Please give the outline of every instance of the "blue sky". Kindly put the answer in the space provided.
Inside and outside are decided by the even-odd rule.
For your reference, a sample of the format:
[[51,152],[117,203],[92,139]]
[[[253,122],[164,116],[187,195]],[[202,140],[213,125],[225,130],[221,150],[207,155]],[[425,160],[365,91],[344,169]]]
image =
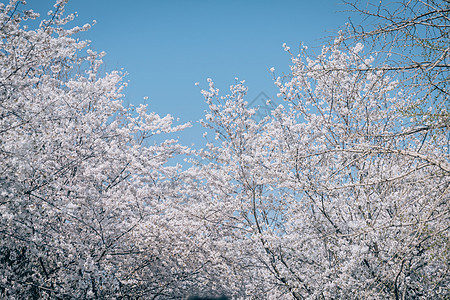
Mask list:
[[[104,0],[71,0],[66,8],[68,12],[78,12],[78,17],[73,24],[80,25],[96,20],[96,25],[88,32],[83,34],[80,38],[92,40],[92,48],[97,51],[105,51],[107,55],[104,60],[108,70],[124,68],[128,73],[129,86],[125,92],[127,101],[134,104],[142,103],[147,95],[150,109],[162,115],[169,113],[184,122],[197,120],[203,117],[206,106],[198,88],[193,83],[200,82],[200,87],[207,87],[206,78],[212,78],[221,92],[225,94],[235,77],[246,81],[249,88],[247,101],[250,102],[262,92],[273,98],[276,94],[269,68],[275,66],[277,76],[287,71],[290,63],[289,56],[281,46],[286,42],[294,52],[302,41],[311,49],[318,46],[348,20],[349,13],[343,11],[347,8],[338,0],[196,0],[136,0],[132,1]],[[43,13],[52,8],[54,0],[28,0],[28,7]],[[185,144],[198,143],[202,129],[196,127],[186,132],[181,139]]]

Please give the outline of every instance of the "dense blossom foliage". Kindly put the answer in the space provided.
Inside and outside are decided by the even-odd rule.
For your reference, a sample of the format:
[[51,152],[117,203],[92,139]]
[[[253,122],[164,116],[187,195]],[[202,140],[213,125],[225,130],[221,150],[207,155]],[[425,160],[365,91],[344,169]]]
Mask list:
[[[272,115],[259,122],[254,120],[255,110],[248,108],[244,98],[246,89],[241,82],[232,86],[230,95],[221,98],[211,81],[209,90],[203,92],[211,109],[203,123],[216,132],[215,139],[199,155],[209,163],[199,163],[197,169],[207,181],[205,196],[198,202],[210,204],[209,221],[230,229],[224,237],[222,252],[231,264],[255,273],[263,280],[264,294],[279,298],[283,294],[296,299],[345,298],[350,294],[354,298],[384,299],[389,298],[438,298],[448,294],[449,171],[448,129],[438,129],[428,135],[421,132],[420,127],[412,127],[408,116],[403,115],[404,109],[414,104],[414,99],[397,89],[397,82],[380,71],[370,69],[373,58],[364,56],[361,43],[344,53],[340,49],[341,43],[338,39],[333,46],[323,48],[322,52],[315,60],[301,55],[292,57],[291,76],[283,81],[280,77],[275,81],[286,104],[274,107]],[[366,68],[366,72],[355,71]]]
[[188,229],[182,229],[175,205],[169,204],[178,198],[177,177],[180,171],[180,166],[166,167],[164,163],[175,154],[186,151],[176,141],[168,139],[161,143],[151,142],[151,136],[183,130],[189,124],[173,126],[171,116],[161,117],[154,113],[148,113],[145,106],[127,108],[122,105],[123,74],[116,72],[99,75],[102,53],[96,53],[88,48],[88,42],[75,39],[74,34],[89,29],[90,25],[72,28],[67,24],[75,15],[64,15],[65,1],[57,1],[54,12],[49,12],[49,19],[43,20],[33,29],[27,29],[24,21],[39,17],[32,10],[25,10],[22,1],[12,1],[7,5],[0,5],[0,236],[0,298],[9,299],[68,298],[72,299],[120,297],[146,295],[169,297],[183,295],[194,284],[187,282],[194,279],[196,287],[200,267],[192,259],[199,259],[188,237]]
[[[402,73],[377,66],[377,58],[358,42],[351,45],[342,35],[314,57],[302,46],[297,56],[284,46],[291,57],[290,76],[275,79],[283,105],[273,106],[272,114],[256,119],[257,109],[248,107],[244,82],[236,81],[228,95],[220,96],[212,80],[208,80],[209,88],[201,91],[210,107],[201,123],[208,129],[206,148],[188,149],[163,135],[183,130],[190,124],[174,125],[172,116],[159,117],[144,105],[125,107],[122,102],[125,83],[121,72],[101,73],[102,54],[90,50],[88,42],[76,39],[76,34],[88,30],[90,25],[70,28],[69,23],[75,16],[64,14],[65,0],[58,0],[48,18],[35,25],[39,15],[25,8],[24,1],[11,0],[8,5],[0,4],[0,295],[4,299],[182,299],[192,295],[225,295],[234,299],[440,299],[449,295],[449,232],[450,158],[447,110],[435,111],[449,100],[445,91],[425,93],[426,85],[421,85],[418,93],[403,81]],[[190,155],[186,167],[167,163],[177,154]],[[423,94],[433,95],[435,102],[424,101]],[[431,114],[425,114],[427,102],[431,107]],[[411,114],[419,109],[422,119]]]

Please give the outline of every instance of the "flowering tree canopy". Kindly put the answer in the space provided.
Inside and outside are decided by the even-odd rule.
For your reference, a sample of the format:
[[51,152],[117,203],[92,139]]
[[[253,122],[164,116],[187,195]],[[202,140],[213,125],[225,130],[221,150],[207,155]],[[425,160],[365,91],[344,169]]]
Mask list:
[[22,1],[12,1],[7,5],[1,4],[0,9],[0,204],[0,294],[2,298],[62,298],[81,299],[85,298],[134,297],[147,294],[174,297],[181,294],[200,267],[193,264],[190,258],[194,252],[179,235],[185,232],[178,229],[181,217],[174,217],[177,213],[170,203],[179,197],[177,178],[180,168],[164,166],[168,159],[186,150],[175,141],[168,139],[161,143],[151,143],[152,136],[181,130],[190,124],[173,126],[171,116],[162,117],[147,111],[145,106],[127,108],[122,105],[123,74],[115,71],[100,76],[99,70],[103,53],[96,53],[88,48],[88,42],[76,39],[73,35],[89,29],[90,25],[69,28],[68,24],[75,16],[64,14],[65,1],[57,1],[53,12],[35,28],[27,28],[24,21],[39,18],[32,10],[23,10]]
[[[74,15],[63,13],[66,1],[58,0],[48,18],[28,29],[27,20],[37,20],[40,16],[31,10],[23,10],[25,1],[11,0],[8,5],[0,4],[0,297],[7,299],[177,299],[208,293],[218,297],[224,295],[237,299],[388,299],[440,299],[449,295],[449,226],[450,164],[448,106],[448,4],[435,0],[424,1],[431,12],[413,16],[369,34],[356,30],[343,33],[313,57],[303,45],[297,54],[284,45],[291,58],[290,75],[274,79],[283,105],[272,105],[271,115],[256,119],[257,108],[248,108],[244,81],[236,81],[228,95],[221,96],[211,79],[202,93],[210,107],[201,123],[208,130],[206,148],[190,150],[164,135],[183,130],[190,124],[174,125],[172,116],[161,117],[144,106],[123,106],[124,74],[114,71],[106,74],[99,71],[104,53],[92,52],[88,42],[77,39],[74,35],[90,29],[90,25],[69,28]],[[432,63],[423,62],[419,77],[411,77],[405,60],[387,60],[389,51],[365,48],[366,38],[402,29],[420,19],[416,25],[433,24],[426,38],[413,36],[410,48],[424,42]],[[177,154],[189,155],[185,166],[167,164]],[[440,31],[438,40],[431,49],[428,42]],[[392,38],[390,50],[400,48],[399,41]],[[393,68],[395,62],[402,63],[403,67]]]
[[[338,39],[334,45],[327,47],[315,59],[292,55],[291,76],[285,80],[278,78],[276,83],[286,104],[274,108],[271,115],[258,122],[252,118],[256,110],[247,108],[244,98],[247,89],[240,83],[232,87],[230,96],[220,97],[212,82],[204,94],[211,108],[204,124],[216,132],[215,138],[200,155],[208,164],[198,164],[195,168],[208,183],[201,203],[210,202],[209,218],[217,217],[210,221],[230,228],[222,253],[228,253],[230,262],[264,278],[264,294],[273,294],[277,298],[287,294],[296,299],[343,298],[350,294],[357,298],[438,298],[448,292],[448,246],[449,178],[448,129],[436,131],[428,137],[411,124],[403,109],[414,104],[415,99],[398,89],[398,83],[381,71],[370,69],[373,58],[364,56],[361,43],[343,53]],[[358,71],[367,67],[367,72]]]

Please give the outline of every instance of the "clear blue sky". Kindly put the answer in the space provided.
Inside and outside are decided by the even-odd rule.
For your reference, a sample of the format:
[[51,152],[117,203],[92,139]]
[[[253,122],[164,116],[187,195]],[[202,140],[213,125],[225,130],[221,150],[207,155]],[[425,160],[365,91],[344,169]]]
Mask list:
[[[71,0],[66,8],[68,12],[78,12],[78,17],[73,24],[80,25],[96,20],[97,24],[88,32],[83,34],[81,38],[92,40],[92,48],[97,51],[104,51],[108,54],[104,59],[108,70],[124,68],[128,73],[129,86],[125,92],[127,101],[134,104],[142,103],[144,96],[148,96],[149,108],[161,115],[169,113],[183,121],[195,121],[203,117],[206,106],[195,82],[200,82],[200,87],[207,87],[206,78],[212,78],[221,92],[225,93],[236,77],[247,82],[249,89],[247,101],[251,102],[260,92],[264,92],[270,97],[275,97],[276,92],[268,68],[275,67],[277,76],[289,70],[289,55],[281,49],[284,41],[295,51],[301,42],[314,49],[348,20],[349,13],[341,12],[348,8],[343,6],[340,0],[139,0],[130,1],[106,0]],[[52,8],[54,0],[28,0],[28,7],[42,13]],[[181,140],[187,144],[201,140],[201,128],[187,130]]]

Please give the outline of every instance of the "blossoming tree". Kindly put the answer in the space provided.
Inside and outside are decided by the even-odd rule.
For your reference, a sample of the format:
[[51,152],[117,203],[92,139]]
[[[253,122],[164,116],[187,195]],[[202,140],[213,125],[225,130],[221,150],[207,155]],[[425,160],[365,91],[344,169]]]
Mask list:
[[242,81],[232,86],[230,95],[220,96],[211,79],[209,89],[203,92],[210,109],[203,124],[216,134],[199,154],[202,159],[194,162],[193,171],[207,182],[203,194],[196,193],[204,222],[221,230],[216,242],[225,260],[251,279],[252,285],[247,296],[302,299],[363,298],[377,299],[438,298],[448,295],[448,267],[449,192],[450,176],[448,127],[430,125],[431,134],[424,134],[404,111],[423,101],[412,94],[405,94],[395,79],[373,66],[374,57],[364,55],[364,46],[359,43],[349,49],[340,38],[314,58],[306,54],[306,47],[302,48],[299,55],[292,55],[291,75],[287,78],[279,78],[275,81],[286,104],[274,108],[271,115],[260,121],[254,120],[255,109],[248,108],[245,99],[246,89]]
[[174,140],[168,139],[160,143],[152,142],[152,136],[179,131],[190,124],[172,126],[172,116],[161,117],[146,110],[146,106],[126,107],[122,106],[123,74],[115,71],[101,75],[99,71],[103,54],[94,52],[88,48],[88,42],[73,37],[78,33],[88,30],[90,25],[70,28],[68,23],[75,17],[64,13],[66,1],[58,0],[48,18],[27,28],[27,19],[35,20],[40,16],[31,10],[25,10],[24,1],[11,0],[8,5],[0,4],[0,245],[0,297],[13,299],[68,298],[74,299],[95,298],[146,297],[175,298],[188,293],[194,287],[203,287],[198,282],[204,264],[186,232],[191,227],[179,228],[187,223],[173,203],[180,199],[178,179],[180,166],[167,166],[168,159],[186,150]]
[[[190,124],[174,125],[171,116],[162,117],[147,110],[147,106],[125,107],[121,101],[126,84],[120,72],[101,73],[102,54],[90,50],[88,42],[78,40],[74,35],[89,29],[90,25],[70,28],[69,23],[75,16],[64,14],[65,0],[58,0],[48,18],[36,26],[26,27],[28,19],[37,20],[39,15],[30,10],[23,10],[25,1],[11,0],[8,5],[0,5],[0,297],[8,299],[72,298],[77,299],[177,299],[206,292],[241,299],[314,299],[345,298],[394,299],[443,298],[449,294],[449,194],[450,178],[448,116],[445,74],[448,35],[440,35],[433,68],[421,69],[421,85],[415,85],[402,71],[411,69],[382,65],[374,52],[344,34],[313,57],[303,45],[297,55],[284,45],[291,58],[290,76],[275,79],[283,105],[274,106],[271,114],[261,119],[254,117],[258,109],[247,107],[245,83],[237,81],[223,97],[210,79],[208,89],[202,91],[209,108],[202,123],[208,130],[206,148],[189,150],[163,134],[181,131]],[[166,163],[176,154],[190,154],[190,165],[184,168]],[[441,16],[433,28],[441,33],[447,22],[445,9],[434,13]],[[384,59],[388,53],[379,52]]]

